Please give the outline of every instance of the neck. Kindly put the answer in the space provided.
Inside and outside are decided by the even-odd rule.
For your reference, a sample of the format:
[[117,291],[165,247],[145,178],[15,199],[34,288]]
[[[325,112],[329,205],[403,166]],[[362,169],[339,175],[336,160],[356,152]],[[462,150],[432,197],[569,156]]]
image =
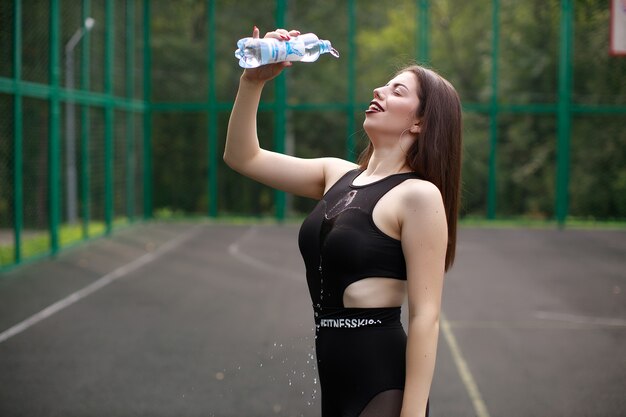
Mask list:
[[363,175],[368,176],[383,177],[397,173],[410,172],[413,170],[406,164],[407,153],[406,152],[417,138],[405,131],[399,134],[399,137],[385,137],[384,132],[377,132],[367,131],[373,150]]
[[396,150],[384,150],[374,149],[374,150],[369,160],[368,165],[363,175],[370,176],[382,177],[403,172],[409,172],[410,170],[406,163],[406,156],[403,152],[399,152]]

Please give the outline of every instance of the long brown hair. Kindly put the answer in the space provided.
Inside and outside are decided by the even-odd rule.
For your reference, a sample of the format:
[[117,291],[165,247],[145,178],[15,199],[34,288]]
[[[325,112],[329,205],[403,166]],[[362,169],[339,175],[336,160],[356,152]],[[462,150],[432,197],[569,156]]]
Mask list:
[[[420,178],[428,181],[437,186],[441,193],[446,213],[448,232],[448,239],[445,266],[446,271],[452,266],[455,257],[458,213],[459,209],[462,143],[462,117],[460,100],[457,92],[449,82],[431,70],[416,65],[403,68],[397,73],[411,72],[417,77],[419,106],[417,112],[421,129],[417,139],[407,151],[406,162],[410,169],[418,174]],[[361,153],[358,162],[362,169],[366,168],[373,151],[371,141],[367,148]]]

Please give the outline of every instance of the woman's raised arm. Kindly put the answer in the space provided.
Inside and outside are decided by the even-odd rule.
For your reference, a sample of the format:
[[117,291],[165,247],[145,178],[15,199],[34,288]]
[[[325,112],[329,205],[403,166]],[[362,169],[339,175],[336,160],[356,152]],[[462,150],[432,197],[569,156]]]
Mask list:
[[[298,195],[319,199],[323,194],[329,181],[335,180],[349,169],[356,167],[353,163],[334,158],[303,159],[262,149],[259,144],[256,120],[258,107],[262,91],[265,83],[280,74],[285,67],[291,66],[291,62],[282,62],[245,70],[240,80],[239,88],[232,111],[229,122],[224,155],[224,160],[230,167],[244,175],[269,186]],[[290,36],[297,36],[298,32],[279,29],[264,36],[285,40]],[[255,28],[252,37],[259,37],[259,31]]]

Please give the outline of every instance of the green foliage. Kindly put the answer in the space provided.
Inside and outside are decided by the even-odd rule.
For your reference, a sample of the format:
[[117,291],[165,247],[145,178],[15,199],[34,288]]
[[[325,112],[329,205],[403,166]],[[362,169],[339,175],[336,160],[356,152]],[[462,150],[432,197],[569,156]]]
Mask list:
[[[454,83],[464,104],[488,106],[492,93],[492,60],[496,57],[499,70],[497,98],[499,104],[520,105],[554,104],[558,98],[560,1],[556,0],[500,1],[499,55],[493,55],[492,0],[457,1],[443,0],[429,3],[429,66]],[[230,102],[234,97],[240,72],[232,55],[237,38],[248,36],[252,25],[260,26],[262,32],[273,29],[274,2],[266,2],[262,7],[250,1],[240,2],[229,1],[217,2],[216,39],[206,39],[206,3],[201,0],[185,0],[185,7],[160,2],[154,4],[153,41],[155,99],[161,101],[204,100],[207,86],[206,57],[207,42],[215,42],[217,53],[215,62],[219,101]],[[556,114],[498,112],[497,181],[498,215],[548,219],[554,217],[556,154]],[[575,114],[572,127],[571,214],[604,218],[626,218],[624,159],[626,139],[618,121],[624,115],[581,117]],[[358,1],[355,19],[356,33],[355,92],[358,103],[368,103],[374,88],[385,83],[400,68],[418,60],[419,26],[419,1],[399,0],[390,5],[372,1]],[[207,205],[206,174],[205,116],[201,114],[172,115],[162,113],[155,118],[154,142],[156,206],[196,213],[203,212]],[[288,2],[287,26],[330,39],[343,56],[338,60],[322,58],[317,64],[299,64],[287,71],[288,101],[291,105],[318,103],[345,103],[348,99],[348,3],[317,2],[313,8],[301,2]],[[608,56],[608,8],[598,1],[575,2],[574,79],[572,101],[581,104],[626,104],[625,60]],[[295,154],[303,157],[344,156],[347,137],[352,135],[361,146],[365,144],[361,113],[356,115],[356,131],[346,131],[346,112],[329,110],[319,112],[289,111],[287,131]],[[467,110],[464,115],[463,215],[477,216],[486,214],[489,143],[489,115]],[[274,192],[235,173],[218,163],[220,213],[271,214],[274,208]],[[264,147],[273,148],[273,117],[272,112],[259,114],[259,136]],[[313,202],[295,198],[292,207],[298,214],[309,210]],[[228,113],[219,114],[220,152],[223,145]],[[273,87],[269,83],[262,99],[272,103]],[[593,136],[593,150],[583,146]]]
[[370,101],[372,90],[380,85],[384,85],[394,74],[399,69],[415,61],[415,36],[416,24],[415,19],[407,18],[416,16],[415,6],[413,2],[399,1],[394,7],[379,11],[387,19],[380,19],[379,23],[386,23],[382,26],[369,25],[357,32],[358,68],[368,68],[358,74],[359,98],[364,101]]
[[[500,1],[498,55],[493,55],[492,0],[438,0],[429,2],[429,64],[455,85],[466,108],[464,118],[463,215],[484,217],[486,210],[489,146],[489,104],[493,93],[491,83],[493,58],[498,64],[497,212],[499,216],[522,216],[542,221],[554,216],[556,141],[556,116],[553,110],[558,99],[560,2],[556,0]],[[268,216],[275,210],[275,192],[228,169],[220,160],[228,119],[228,107],[234,98],[241,72],[233,56],[236,40],[250,34],[254,24],[264,32],[275,28],[276,2],[249,0],[188,0],[151,2],[151,45],[143,45],[142,0],[135,0],[135,98],[143,100],[143,51],[148,46],[152,54],[152,101],[157,105],[170,104],[171,111],[154,110],[152,117],[153,199],[155,209],[167,217],[188,214],[206,214],[211,199],[217,199],[220,214]],[[605,105],[626,106],[626,58],[608,56],[609,9],[606,3],[595,0],[574,1],[573,81],[571,91],[573,114],[571,137],[570,214],[579,218],[615,219],[626,218],[626,132],[623,113],[594,114],[580,110],[580,106]],[[349,2],[314,2],[288,1],[286,25],[331,40],[342,56],[337,60],[324,56],[315,64],[298,64],[286,71],[288,104],[294,106],[316,104],[315,110],[288,110],[287,138],[291,152],[301,157],[346,156],[348,138],[353,138],[358,145],[352,159],[367,141],[362,129],[363,111],[349,112]],[[354,20],[354,95],[359,107],[370,100],[374,88],[384,84],[398,68],[418,60],[419,28],[419,0],[399,0],[389,3],[371,0],[358,0]],[[24,97],[23,155],[24,229],[43,230],[48,227],[48,148],[50,108],[47,96]],[[104,2],[91,2],[91,13],[97,23],[90,35],[90,92],[104,92],[104,42],[106,31],[114,30],[114,94],[124,95],[126,57],[124,0],[116,0],[114,26],[107,29]],[[22,10],[22,80],[45,85],[50,82],[49,4],[24,0]],[[11,227],[14,219],[12,175],[13,95],[0,95],[0,226]],[[89,106],[89,179],[91,220],[104,219],[104,113],[102,105]],[[219,105],[217,154],[218,196],[208,196],[209,155],[207,106],[211,76],[217,81],[215,94]],[[124,159],[125,109],[116,108],[114,149],[115,209],[117,215],[124,209]],[[13,2],[0,2],[0,76],[10,78],[13,70]],[[258,117],[259,136],[263,147],[274,149],[274,87],[270,82],[263,95],[263,108]],[[79,23],[80,9],[61,1],[60,43],[65,44]],[[294,198],[292,208],[296,216],[309,211],[312,201]],[[141,155],[141,112],[135,112],[136,152]],[[209,28],[209,4],[215,8],[215,27]],[[531,112],[511,110],[511,105],[528,106]],[[139,179],[143,165],[139,157],[134,169]],[[548,105],[549,111],[539,112],[537,105]],[[77,46],[77,67],[83,45]],[[137,183],[136,194],[142,196],[142,185]]]

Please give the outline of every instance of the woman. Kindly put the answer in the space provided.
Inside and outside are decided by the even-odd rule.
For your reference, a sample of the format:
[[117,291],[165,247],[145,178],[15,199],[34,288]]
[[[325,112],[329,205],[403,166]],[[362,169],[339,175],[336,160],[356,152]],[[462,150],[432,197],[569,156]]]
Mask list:
[[[316,326],[316,350],[320,380],[323,417],[415,417],[428,415],[428,399],[435,363],[444,272],[454,263],[461,159],[461,110],[459,98],[451,84],[432,71],[418,66],[406,67],[384,86],[375,89],[363,126],[370,140],[358,164],[335,158],[303,159],[260,149],[256,128],[256,113],[264,84],[292,64],[285,62],[244,70],[229,123],[224,158],[228,165],[244,175],[280,190],[320,200],[316,207],[302,224],[298,240],[307,270],[307,281],[313,303]],[[298,31],[278,29],[264,36],[285,40],[298,35]],[[408,296],[408,337],[400,322],[400,307]],[[255,26],[252,37],[260,36]]]

